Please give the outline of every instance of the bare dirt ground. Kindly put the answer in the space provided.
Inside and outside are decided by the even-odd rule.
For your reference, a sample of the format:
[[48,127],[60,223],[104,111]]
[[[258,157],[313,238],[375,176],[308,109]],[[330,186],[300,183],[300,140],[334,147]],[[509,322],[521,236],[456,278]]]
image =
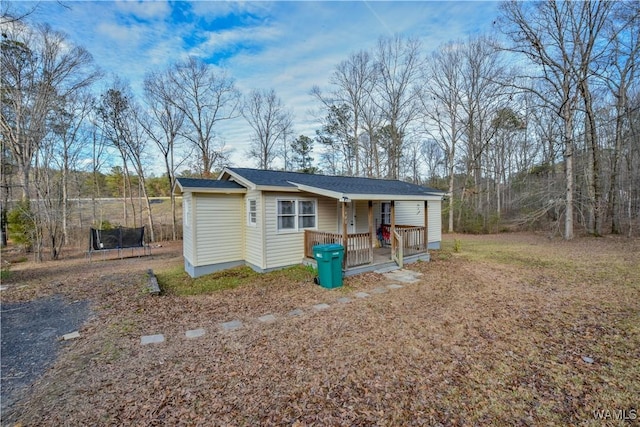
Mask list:
[[[277,275],[260,276],[252,284],[203,296],[149,296],[145,291],[147,269],[159,270],[181,264],[180,244],[165,245],[148,258],[102,261],[72,260],[39,264],[15,264],[2,292],[3,305],[57,294],[74,301],[89,300],[93,314],[80,329],[81,338],[66,344],[51,367],[29,387],[28,395],[1,415],[3,425],[377,425],[604,425],[597,417],[608,417],[607,424],[638,422],[640,397],[640,239],[579,237],[571,243],[520,233],[488,236],[446,236],[445,250],[432,252],[433,262],[410,264],[409,269],[423,273],[421,281],[387,293],[339,305],[336,299],[386,284],[382,275],[372,273],[346,279],[344,288],[332,291]],[[141,335],[164,333],[165,343],[140,346]],[[241,319],[245,327],[230,333],[220,330],[220,322]],[[184,331],[204,327],[206,336],[187,340]],[[254,319],[271,312],[278,321],[264,325]],[[331,308],[315,313],[311,304],[329,303]],[[285,313],[300,307],[306,314],[292,318]],[[460,252],[453,252],[452,240],[459,240]]]

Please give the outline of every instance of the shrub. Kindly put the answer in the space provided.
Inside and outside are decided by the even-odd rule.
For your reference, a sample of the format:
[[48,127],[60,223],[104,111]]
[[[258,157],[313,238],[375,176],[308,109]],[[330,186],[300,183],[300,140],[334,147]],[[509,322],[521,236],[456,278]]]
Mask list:
[[9,237],[17,244],[23,246],[25,250],[30,251],[36,242],[36,234],[37,226],[34,214],[31,209],[30,202],[27,200],[22,200],[17,203],[15,207],[8,212],[7,219],[7,225]]

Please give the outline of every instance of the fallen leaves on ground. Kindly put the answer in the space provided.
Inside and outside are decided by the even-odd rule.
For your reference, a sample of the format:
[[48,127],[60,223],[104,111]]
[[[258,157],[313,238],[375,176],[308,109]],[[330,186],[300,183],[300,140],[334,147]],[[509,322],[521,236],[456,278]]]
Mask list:
[[[433,253],[433,262],[411,264],[408,268],[422,273],[421,281],[387,293],[340,304],[336,299],[387,284],[382,275],[371,273],[346,279],[344,289],[329,291],[307,282],[257,280],[249,285],[202,296],[186,297],[170,296],[152,297],[144,292],[146,269],[182,263],[177,245],[149,258],[103,261],[100,265],[77,262],[49,264],[46,270],[13,273],[27,287],[9,291],[9,298],[23,299],[49,292],[93,301],[95,315],[81,330],[82,338],[67,346],[52,369],[33,385],[29,398],[3,419],[28,425],[432,425],[558,425],[598,423],[593,411],[639,409],[640,383],[640,241],[621,238],[579,238],[572,242],[552,241],[529,233],[488,236],[456,236],[462,243],[459,254],[448,250]],[[164,333],[165,343],[140,346],[140,335]],[[218,324],[238,318],[245,324],[239,331],[223,332]],[[205,328],[205,336],[187,340],[185,330]],[[264,325],[255,319],[273,313],[278,321]],[[329,302],[330,309],[313,311],[311,305]],[[286,313],[300,307],[306,314],[293,318]]]

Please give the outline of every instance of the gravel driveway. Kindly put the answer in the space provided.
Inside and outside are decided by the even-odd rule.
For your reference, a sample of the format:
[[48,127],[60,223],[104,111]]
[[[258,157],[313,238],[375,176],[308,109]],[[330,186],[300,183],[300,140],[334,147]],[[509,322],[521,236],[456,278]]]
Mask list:
[[59,294],[27,302],[11,303],[0,303],[1,321],[1,411],[4,415],[28,390],[29,385],[34,381],[55,361],[58,350],[66,344],[61,339],[62,335],[78,330],[91,313],[88,301],[68,301]]

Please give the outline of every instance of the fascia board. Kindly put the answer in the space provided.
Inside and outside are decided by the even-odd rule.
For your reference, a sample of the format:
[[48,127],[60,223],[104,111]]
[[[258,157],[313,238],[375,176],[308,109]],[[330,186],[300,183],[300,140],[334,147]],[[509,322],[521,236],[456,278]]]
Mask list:
[[290,182],[291,184],[296,186],[301,191],[303,191],[339,200],[344,200],[344,194],[340,192],[337,192],[320,188],[302,184],[299,184],[294,182]]
[[256,190],[257,189],[257,185],[238,174],[226,168],[225,168],[221,174],[219,175],[218,180],[222,180],[221,179],[225,173],[232,177],[235,181],[248,188],[252,190]]
[[352,200],[362,200],[385,201],[389,200],[400,201],[415,201],[419,200],[430,201],[438,201],[442,200],[442,196],[438,195],[405,195],[383,194],[345,194],[346,197]]
[[185,187],[182,192],[190,192],[196,194],[204,194],[202,193],[211,194],[243,194],[247,192],[247,189],[235,189],[213,188],[189,187]]
[[255,190],[261,191],[278,192],[299,192],[301,191],[297,188],[293,187],[273,186],[264,186],[260,185],[255,187]]

